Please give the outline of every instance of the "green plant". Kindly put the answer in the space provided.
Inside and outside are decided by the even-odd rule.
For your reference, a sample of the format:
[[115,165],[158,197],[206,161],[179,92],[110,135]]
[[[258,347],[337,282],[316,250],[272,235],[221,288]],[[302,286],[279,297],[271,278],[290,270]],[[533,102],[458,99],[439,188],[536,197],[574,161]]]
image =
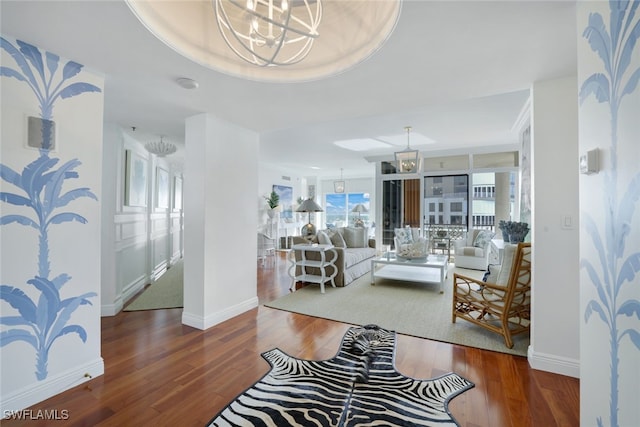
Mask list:
[[265,197],[265,200],[267,200],[267,203],[270,209],[272,209],[276,208],[279,204],[279,195],[274,191],[272,191],[269,196],[270,197]]

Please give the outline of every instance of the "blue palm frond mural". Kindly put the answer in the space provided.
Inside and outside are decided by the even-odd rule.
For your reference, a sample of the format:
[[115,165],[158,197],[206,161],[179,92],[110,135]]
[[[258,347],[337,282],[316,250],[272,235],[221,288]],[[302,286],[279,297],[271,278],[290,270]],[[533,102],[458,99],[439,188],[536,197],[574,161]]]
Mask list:
[[[0,226],[15,224],[34,229],[38,234],[37,274],[26,281],[26,286],[22,288],[5,284],[0,285],[0,300],[5,301],[15,310],[14,314],[0,317],[0,325],[4,328],[0,334],[0,347],[20,341],[30,344],[36,351],[36,378],[43,381],[48,375],[47,367],[49,351],[56,340],[68,334],[75,334],[85,343],[88,334],[82,326],[69,323],[75,310],[84,305],[92,305],[89,299],[98,295],[94,292],[63,299],[60,294],[61,288],[72,278],[64,272],[51,278],[49,231],[52,226],[73,222],[87,224],[87,219],[77,213],[66,209],[67,205],[80,198],[98,199],[89,188],[83,187],[65,190],[68,180],[80,178],[76,168],[82,163],[75,158],[56,167],[62,160],[49,157],[52,136],[51,127],[47,125],[53,117],[53,108],[56,100],[73,97],[86,92],[102,92],[97,86],[88,83],[68,81],[80,73],[82,65],[72,61],[67,62],[62,70],[60,79],[58,67],[59,57],[49,52],[42,54],[37,47],[17,40],[18,48],[4,38],[0,38],[0,47],[12,57],[19,69],[0,66],[0,76],[16,79],[27,84],[35,95],[40,106],[41,119],[45,119],[42,130],[42,142],[39,156],[19,172],[4,164],[0,164],[0,177],[18,192],[0,191],[0,201],[16,207],[23,207],[28,211],[23,214],[11,213],[0,217]],[[36,302],[30,298],[34,293],[39,295]]]
[[40,106],[41,119],[44,119],[42,132],[43,132],[42,148],[45,155],[50,148],[52,133],[51,121],[54,104],[59,98],[63,99],[73,97],[86,92],[101,92],[101,89],[94,85],[88,83],[78,82],[67,84],[68,80],[79,74],[83,67],[82,65],[69,60],[62,69],[62,78],[58,83],[54,82],[54,78],[57,74],[60,57],[50,52],[45,52],[44,58],[39,49],[34,46],[19,40],[16,41],[18,49],[4,38],[0,37],[0,47],[12,56],[20,70],[16,70],[4,66],[0,67],[0,76],[10,77],[26,83],[34,93]]
[[[635,349],[640,350],[640,322],[635,327],[620,327],[620,318],[634,318],[640,320],[640,300],[625,297],[625,288],[632,286],[640,270],[640,252],[627,254],[625,250],[637,202],[640,197],[640,174],[633,177],[626,185],[619,200],[617,168],[618,156],[618,118],[623,99],[637,89],[640,78],[640,68],[630,69],[631,60],[640,32],[640,20],[637,16],[640,0],[630,2],[613,0],[609,2],[610,11],[609,33],[602,15],[595,13],[590,14],[588,24],[583,33],[592,51],[598,55],[604,65],[604,73],[591,74],[581,85],[579,96],[581,104],[593,95],[598,103],[608,103],[611,120],[611,164],[604,177],[606,190],[604,230],[600,231],[596,222],[588,213],[583,213],[583,223],[597,254],[599,265],[594,265],[589,259],[581,259],[581,266],[586,272],[597,293],[597,299],[588,300],[584,315],[585,323],[589,322],[594,315],[606,324],[609,332],[610,354],[610,404],[608,425],[618,426],[619,402],[618,398],[619,368],[619,348],[623,340],[629,340]],[[603,417],[598,417],[597,425],[604,426]]]

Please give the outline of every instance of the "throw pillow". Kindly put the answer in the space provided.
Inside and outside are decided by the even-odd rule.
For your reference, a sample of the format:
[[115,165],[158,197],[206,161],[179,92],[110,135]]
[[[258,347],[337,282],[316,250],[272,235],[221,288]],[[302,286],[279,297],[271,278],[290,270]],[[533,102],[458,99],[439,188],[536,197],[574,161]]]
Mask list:
[[331,243],[336,247],[341,248],[345,248],[347,247],[345,242],[342,236],[339,232],[335,232],[329,236],[330,238]]
[[505,244],[504,248],[504,252],[502,262],[502,267],[497,276],[495,283],[502,286],[507,285],[510,277],[512,267],[517,250],[517,244]]
[[325,244],[330,245],[332,244],[331,240],[329,236],[325,231],[321,230],[317,232],[317,235],[319,244]]
[[496,283],[497,279],[498,276],[501,270],[501,265],[493,264],[489,264],[487,270],[484,274],[484,275],[482,279],[484,282],[495,283]]
[[407,227],[408,228],[396,228],[395,231],[395,237],[397,237],[400,244],[408,244],[413,243],[413,238],[412,234],[411,229]]
[[483,230],[479,232],[478,233],[473,243],[473,246],[476,247],[480,248],[484,248],[488,245],[495,234],[492,232],[487,230]]
[[347,248],[362,248],[367,246],[365,243],[367,239],[367,229],[358,227],[345,227],[343,230],[343,237]]

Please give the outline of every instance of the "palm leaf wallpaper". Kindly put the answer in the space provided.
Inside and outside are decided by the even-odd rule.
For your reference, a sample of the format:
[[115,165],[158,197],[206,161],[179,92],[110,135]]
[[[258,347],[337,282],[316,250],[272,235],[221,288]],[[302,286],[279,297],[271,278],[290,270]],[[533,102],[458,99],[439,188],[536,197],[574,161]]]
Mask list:
[[[632,413],[638,408],[621,407],[620,392],[620,377],[633,373],[622,372],[621,355],[622,346],[631,346],[636,355],[635,360],[640,356],[640,312],[639,288],[640,254],[637,242],[631,242],[627,239],[638,224],[633,222],[640,193],[640,173],[635,172],[631,179],[623,181],[618,172],[618,164],[626,154],[619,145],[619,121],[628,115],[621,114],[628,105],[633,110],[633,104],[625,104],[630,97],[639,95],[640,68],[632,58],[639,53],[637,41],[640,36],[639,1],[610,1],[608,23],[607,17],[595,12],[590,13],[580,43],[586,43],[601,64],[602,69],[586,77],[580,84],[579,99],[581,106],[591,102],[607,104],[610,122],[610,140],[607,149],[610,164],[605,167],[603,173],[604,199],[600,205],[604,212],[585,211],[580,214],[584,231],[582,238],[586,236],[595,254],[592,258],[582,257],[580,264],[595,295],[585,302],[583,317],[585,327],[594,330],[594,322],[602,322],[608,331],[609,374],[608,395],[609,413],[600,415],[593,422],[599,426],[618,426],[627,424],[620,419],[621,412]],[[635,109],[635,125],[637,130],[638,114]]]
[[37,234],[38,247],[33,249],[37,255],[33,267],[33,276],[25,278],[25,284],[1,284],[0,289],[0,299],[10,306],[12,310],[3,310],[0,320],[0,348],[20,341],[32,346],[36,354],[35,376],[40,382],[48,377],[49,352],[56,340],[70,333],[86,343],[87,333],[83,326],[72,322],[73,313],[83,305],[91,305],[97,294],[92,292],[69,297],[63,296],[63,288],[73,277],[68,273],[52,273],[49,233],[52,228],[69,223],[86,224],[88,219],[70,209],[74,201],[81,198],[98,199],[90,188],[82,187],[68,189],[72,181],[80,178],[77,169],[82,163],[77,159],[64,160],[50,156],[53,136],[51,128],[54,106],[60,100],[92,92],[101,92],[100,87],[87,83],[69,81],[79,75],[83,66],[70,60],[59,70],[60,57],[49,52],[42,53],[37,47],[19,40],[14,44],[4,38],[0,38],[0,46],[14,61],[13,68],[5,63],[0,69],[0,76],[21,81],[29,87],[37,100],[43,122],[39,155],[31,162],[18,168],[0,163],[0,176],[9,191],[0,191],[0,202],[19,208],[11,210],[23,212],[0,215],[0,227],[26,227]]

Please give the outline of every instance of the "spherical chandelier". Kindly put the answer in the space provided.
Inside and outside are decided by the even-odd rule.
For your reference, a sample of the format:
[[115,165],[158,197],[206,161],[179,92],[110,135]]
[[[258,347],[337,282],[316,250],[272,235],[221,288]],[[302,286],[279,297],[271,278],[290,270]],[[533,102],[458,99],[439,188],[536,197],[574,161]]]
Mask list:
[[247,62],[261,67],[291,65],[302,61],[309,53],[315,40],[319,35],[317,30],[322,16],[321,0],[213,0],[217,24],[224,41],[235,54]]

